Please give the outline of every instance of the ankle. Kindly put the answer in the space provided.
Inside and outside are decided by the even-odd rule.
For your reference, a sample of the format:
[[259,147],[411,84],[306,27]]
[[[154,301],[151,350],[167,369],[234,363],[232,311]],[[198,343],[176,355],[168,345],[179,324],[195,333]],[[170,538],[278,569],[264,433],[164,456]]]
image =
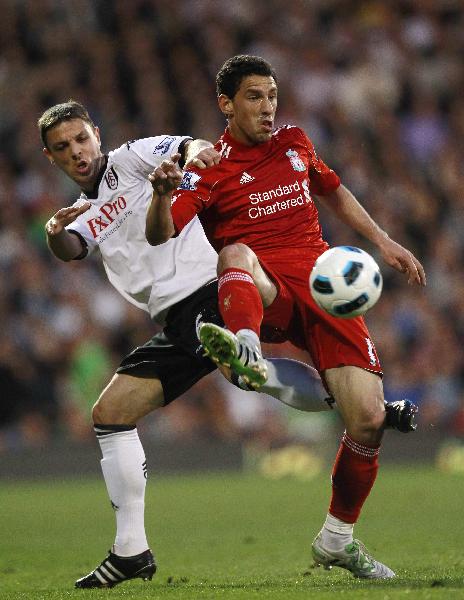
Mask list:
[[353,534],[354,524],[344,522],[330,514],[328,514],[323,527],[320,533],[322,544],[326,549],[334,551],[343,550],[347,545],[353,541]]
[[250,329],[241,329],[237,331],[236,336],[239,340],[243,340],[253,344],[260,350],[260,342],[258,334],[254,330]]

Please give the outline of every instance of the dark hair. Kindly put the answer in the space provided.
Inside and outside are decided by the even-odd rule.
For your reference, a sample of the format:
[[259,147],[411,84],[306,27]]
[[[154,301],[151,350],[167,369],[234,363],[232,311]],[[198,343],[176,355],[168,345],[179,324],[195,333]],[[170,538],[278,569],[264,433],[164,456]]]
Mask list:
[[228,98],[233,99],[239,88],[242,80],[250,75],[272,76],[277,83],[277,78],[274,70],[270,64],[261,57],[248,55],[236,55],[225,62],[219,71],[216,76],[216,90],[218,95],[225,94]]
[[67,102],[55,105],[45,111],[38,120],[38,127],[43,145],[48,148],[46,137],[49,130],[64,121],[74,119],[81,119],[91,125],[94,130],[95,126],[86,109],[83,105],[78,102],[73,100]]

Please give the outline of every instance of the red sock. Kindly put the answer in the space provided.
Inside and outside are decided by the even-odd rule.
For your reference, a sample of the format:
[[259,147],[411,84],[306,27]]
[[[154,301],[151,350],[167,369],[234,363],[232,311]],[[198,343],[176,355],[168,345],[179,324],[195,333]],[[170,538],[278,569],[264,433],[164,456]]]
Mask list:
[[219,309],[222,317],[227,328],[234,333],[241,329],[251,329],[259,336],[261,323],[263,318],[263,307],[261,298],[258,290],[251,276],[247,271],[236,268],[228,268],[220,274],[218,284],[218,289]]
[[345,433],[341,442],[332,473],[332,497],[329,509],[329,513],[335,517],[347,523],[355,523],[375,481],[378,469],[378,461],[379,447],[369,447],[354,441]]

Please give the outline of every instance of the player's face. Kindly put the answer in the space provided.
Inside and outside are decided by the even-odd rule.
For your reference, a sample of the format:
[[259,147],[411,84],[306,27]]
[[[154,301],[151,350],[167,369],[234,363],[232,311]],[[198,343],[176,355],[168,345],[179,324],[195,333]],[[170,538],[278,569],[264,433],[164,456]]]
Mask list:
[[229,99],[225,96],[220,96],[219,101],[220,107],[224,114],[229,115],[229,131],[233,138],[240,142],[250,146],[271,140],[277,106],[277,86],[273,77],[269,76],[250,75],[243,79],[238,90],[233,99]]
[[85,191],[92,190],[96,182],[101,164],[102,154],[100,148],[100,138],[98,128],[93,129],[91,125],[80,118],[63,121],[49,130],[46,135],[48,147],[43,150],[46,156],[61,169]]

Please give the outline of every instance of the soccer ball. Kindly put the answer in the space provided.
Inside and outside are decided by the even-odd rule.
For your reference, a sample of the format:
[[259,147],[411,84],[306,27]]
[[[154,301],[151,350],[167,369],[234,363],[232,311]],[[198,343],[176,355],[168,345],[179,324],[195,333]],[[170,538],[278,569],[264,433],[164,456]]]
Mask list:
[[381,294],[383,282],[379,267],[370,254],[356,247],[348,246],[338,246],[330,249],[323,253],[316,261],[310,276],[310,290],[315,301],[319,307],[334,316],[342,318],[350,318],[364,314],[375,305]]

